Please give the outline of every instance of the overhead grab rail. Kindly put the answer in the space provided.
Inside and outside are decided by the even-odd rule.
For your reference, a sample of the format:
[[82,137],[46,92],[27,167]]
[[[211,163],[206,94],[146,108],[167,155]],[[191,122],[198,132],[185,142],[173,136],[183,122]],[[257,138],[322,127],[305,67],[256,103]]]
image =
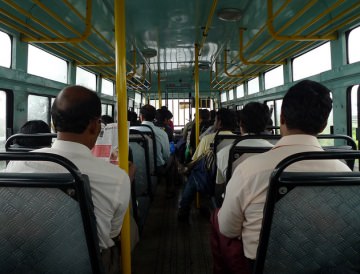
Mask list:
[[212,69],[210,71],[210,81],[211,89],[223,90],[227,90],[233,87],[234,86],[239,85],[245,81],[247,79],[238,80],[229,82],[221,83],[227,79],[221,79],[220,82],[217,78],[218,74],[218,63],[219,62],[215,61],[215,78],[213,78]]
[[[280,35],[275,31],[273,25],[273,20],[274,22],[275,18],[273,15],[273,0],[267,0],[268,8],[267,6],[268,15],[266,23],[267,25],[268,30],[270,34],[274,39],[282,41],[310,41],[329,40],[333,40],[337,39],[337,35],[336,34],[324,35],[294,35],[288,36]],[[331,7],[317,17],[315,21],[313,20],[312,24],[319,20],[329,13],[331,10],[335,8],[343,2],[345,1],[343,0],[342,1],[338,1]],[[306,10],[316,3],[318,1],[314,0],[305,5],[304,8],[297,13],[297,17],[306,12]],[[287,23],[290,24],[290,22]]]
[[[259,75],[257,74],[246,74],[240,73],[242,74],[237,74],[231,75],[227,70],[227,54],[228,50],[224,50],[224,72],[228,77],[233,78],[247,78],[256,77]],[[248,64],[250,64],[249,62]]]
[[260,61],[248,61],[244,56],[243,36],[243,32],[247,29],[241,28],[239,30],[239,57],[241,61],[244,65],[281,65],[285,63],[283,62],[278,62]]
[[201,55],[201,51],[206,39],[207,38],[209,29],[212,22],[212,20],[217,4],[218,0],[213,0],[212,6],[211,7],[210,12],[208,16],[206,25],[205,26],[204,30],[202,34],[202,39],[199,45],[199,51],[198,53],[200,57]]
[[[92,0],[87,0],[86,5],[86,13],[85,26],[86,26],[84,31],[79,37],[67,38],[61,38],[39,39],[33,39],[25,37],[23,39],[24,42],[33,43],[79,43],[84,41],[88,38],[91,33],[92,25],[91,26],[92,10]],[[38,0],[33,0],[36,4],[59,21],[65,26],[70,29],[73,28],[70,26],[55,13],[53,12],[49,9],[42,3]]]

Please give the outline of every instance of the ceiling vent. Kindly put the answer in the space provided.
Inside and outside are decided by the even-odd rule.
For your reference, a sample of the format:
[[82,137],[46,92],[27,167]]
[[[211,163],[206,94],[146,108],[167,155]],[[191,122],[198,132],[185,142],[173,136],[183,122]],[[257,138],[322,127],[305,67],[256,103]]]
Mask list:
[[217,17],[221,20],[231,22],[235,22],[239,21],[242,17],[243,13],[241,10],[234,8],[224,8],[220,10],[219,10],[217,14]]

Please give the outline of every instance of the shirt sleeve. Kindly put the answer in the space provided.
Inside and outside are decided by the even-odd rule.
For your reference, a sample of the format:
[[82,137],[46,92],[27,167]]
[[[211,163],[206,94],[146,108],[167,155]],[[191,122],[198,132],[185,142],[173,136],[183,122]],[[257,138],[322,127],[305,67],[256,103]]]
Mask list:
[[192,160],[194,161],[198,159],[206,150],[207,144],[208,143],[207,138],[203,138],[198,145],[193,155]]
[[167,162],[170,157],[170,146],[169,141],[166,133],[165,136],[167,138],[162,138],[164,139],[162,143],[162,147],[163,149],[162,153],[164,161]]
[[[221,208],[218,214],[219,228],[221,233],[225,236],[230,238],[241,237],[243,223],[244,221],[244,209],[242,203],[244,199],[245,194],[243,188],[239,185],[239,180],[242,176],[240,169],[237,169],[228,183],[226,189],[226,194]],[[242,179],[241,185],[247,184]]]
[[111,226],[110,237],[113,238],[118,236],[121,230],[125,214],[129,206],[130,196],[130,180],[127,174],[126,174],[119,180],[120,188],[122,189],[120,189],[118,197],[119,201],[117,208],[115,210],[113,219],[111,221]]

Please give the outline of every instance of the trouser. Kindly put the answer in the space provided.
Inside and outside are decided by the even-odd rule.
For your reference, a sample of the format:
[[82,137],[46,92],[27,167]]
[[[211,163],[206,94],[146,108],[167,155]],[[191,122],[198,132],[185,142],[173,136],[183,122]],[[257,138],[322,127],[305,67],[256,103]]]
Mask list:
[[219,225],[217,216],[218,212],[217,208],[213,213],[211,217],[211,233],[210,237],[212,254],[213,254],[214,267],[213,272],[215,274],[251,274],[252,270],[252,265],[254,261],[246,258],[244,254],[242,240],[235,238],[228,238],[221,234],[219,230]]
[[121,272],[120,261],[121,263],[120,256],[119,247],[115,245],[109,248],[101,250],[101,256],[103,264],[105,271],[106,274],[120,274]]

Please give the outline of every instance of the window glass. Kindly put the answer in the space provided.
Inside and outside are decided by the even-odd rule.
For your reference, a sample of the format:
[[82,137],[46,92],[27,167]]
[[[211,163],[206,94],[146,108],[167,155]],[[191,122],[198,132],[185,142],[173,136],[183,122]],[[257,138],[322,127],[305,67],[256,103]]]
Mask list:
[[0,66],[10,68],[11,64],[11,40],[9,35],[5,33],[0,31],[0,43],[1,47],[0,54]]
[[221,95],[221,102],[226,102],[227,100],[227,96],[226,92],[222,92]]
[[257,77],[249,81],[248,82],[248,92],[249,96],[251,94],[258,93],[260,91],[259,86],[259,78]]
[[[321,134],[331,134],[331,126],[333,126],[333,108],[332,108],[328,118],[328,121],[326,127]],[[330,93],[330,97],[332,98],[332,93]],[[333,143],[331,144],[331,143],[327,145],[334,145]],[[321,144],[323,145],[322,142]]]
[[284,84],[283,65],[280,66],[265,73],[265,89],[269,89],[275,87],[280,86]]
[[298,57],[294,58],[293,63],[293,79],[294,81],[318,74],[324,71],[331,70],[331,62],[330,41]]
[[234,99],[234,90],[232,89],[230,90],[229,91],[229,99],[230,101]]
[[275,112],[274,101],[267,101],[266,103],[269,108],[271,114],[271,118],[273,123],[272,126],[275,126],[276,125],[275,116]]
[[28,68],[27,66],[28,73],[64,83],[67,83],[67,62],[62,59],[55,56],[45,51],[31,45],[29,45],[28,48]]
[[42,120],[47,123],[49,123],[48,119],[50,111],[49,108],[49,98],[44,96],[33,95],[29,95],[28,98],[28,112],[27,117],[28,121],[31,120]]
[[244,86],[242,83],[241,85],[236,87],[236,97],[239,98],[244,97]]
[[[6,138],[6,92],[1,90],[0,91],[0,151],[4,151],[4,149]],[[0,164],[1,166],[1,161]]]
[[102,79],[101,83],[102,83],[101,89],[101,93],[112,96],[114,95],[114,86],[113,82],[105,79]]
[[356,85],[351,88],[351,125],[352,132],[351,136],[354,140],[358,139],[356,137],[356,128],[358,128],[358,92],[357,92],[359,85]]
[[360,45],[360,27],[358,27],[354,29],[349,33],[348,42],[348,53],[349,63],[352,63],[360,61],[360,53],[359,49]]
[[96,75],[81,68],[77,67],[76,70],[76,84],[84,86],[94,91],[96,91]]
[[141,102],[141,94],[136,92],[135,93],[135,103],[136,103],[140,104]]
[[107,115],[108,115],[112,116],[113,114],[113,105],[109,105],[111,104],[107,105]]
[[280,126],[280,117],[281,109],[282,101],[284,100],[280,99],[277,99],[279,100],[275,100],[275,116],[276,122],[275,126]]

